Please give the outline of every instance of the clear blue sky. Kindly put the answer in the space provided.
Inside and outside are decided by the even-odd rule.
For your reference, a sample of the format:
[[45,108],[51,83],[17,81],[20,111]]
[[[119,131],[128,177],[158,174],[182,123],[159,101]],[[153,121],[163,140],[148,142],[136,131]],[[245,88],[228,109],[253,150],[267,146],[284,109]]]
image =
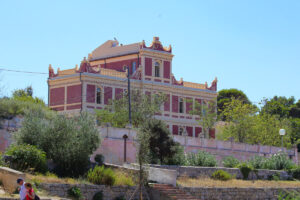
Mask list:
[[[62,69],[73,68],[77,64],[95,48],[107,40],[115,37],[123,44],[138,42],[145,40],[147,45],[151,43],[153,36],[158,36],[165,46],[172,45],[174,57],[173,62],[173,72],[178,80],[181,76],[187,81],[204,83],[206,81],[210,82],[217,76],[219,89],[228,88],[237,88],[243,90],[253,102],[258,102],[264,97],[268,98],[277,95],[300,97],[300,1],[248,0],[174,1],[70,1],[63,0],[39,1],[4,1],[0,2],[0,67],[10,69],[43,72],[48,72],[48,66],[50,62],[56,71],[58,66]],[[7,72],[1,72],[1,83],[4,87],[5,94],[10,95],[12,90],[32,85],[35,95],[47,100],[47,75],[32,75]]]

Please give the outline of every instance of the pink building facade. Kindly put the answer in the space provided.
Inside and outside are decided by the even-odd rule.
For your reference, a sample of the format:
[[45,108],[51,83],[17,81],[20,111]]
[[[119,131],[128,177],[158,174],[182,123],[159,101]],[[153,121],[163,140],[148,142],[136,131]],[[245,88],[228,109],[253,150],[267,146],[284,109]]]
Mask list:
[[[77,113],[81,111],[93,111],[96,109],[102,109],[108,104],[110,100],[120,98],[127,89],[127,77],[126,70],[128,66],[129,69],[132,90],[139,90],[146,94],[153,94],[161,92],[167,96],[167,100],[161,108],[161,112],[155,117],[166,122],[171,132],[175,135],[186,135],[192,137],[198,137],[202,131],[202,127],[199,124],[197,116],[189,114],[192,109],[196,101],[202,104],[214,100],[217,96],[217,79],[213,80],[211,85],[188,82],[181,79],[177,80],[172,72],[173,67],[172,62],[173,56],[171,45],[167,48],[163,47],[158,37],[154,37],[151,45],[147,47],[144,41],[137,43],[126,45],[121,45],[115,40],[109,40],[97,48],[89,54],[88,59],[84,58],[79,67],[77,65],[74,69],[62,70],[58,69],[56,74],[50,64],[49,69],[49,77],[48,81],[49,95],[48,104],[51,109],[66,113]],[[213,128],[206,137],[211,138],[215,138],[215,131]]]

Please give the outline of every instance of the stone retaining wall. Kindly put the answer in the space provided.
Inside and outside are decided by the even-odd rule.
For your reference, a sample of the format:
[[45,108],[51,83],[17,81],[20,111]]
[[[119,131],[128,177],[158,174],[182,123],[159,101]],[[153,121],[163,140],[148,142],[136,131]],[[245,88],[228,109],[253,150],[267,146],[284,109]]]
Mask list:
[[215,200],[219,199],[226,200],[240,200],[244,199],[251,200],[277,200],[280,193],[284,193],[287,191],[295,191],[300,192],[300,188],[287,188],[283,189],[277,188],[198,188],[182,187],[183,188],[180,188],[201,200]]
[[[129,199],[137,187],[135,186],[110,186],[100,185],[78,184],[54,184],[50,184],[42,183],[41,182],[40,187],[45,190],[52,196],[56,196],[64,198],[68,198],[68,190],[74,186],[78,187],[81,191],[82,195],[88,200],[92,200],[93,197],[97,192],[102,191],[103,193],[103,200],[112,200],[117,197],[119,196],[123,196],[127,199]],[[134,199],[138,199],[138,193],[137,191]],[[146,194],[142,194],[144,195],[144,199],[146,199]]]
[[[234,168],[214,167],[201,167],[185,166],[165,165],[149,165],[152,167],[168,169],[176,170],[178,174],[178,177],[188,176],[189,177],[211,177],[212,174],[217,170],[223,170],[231,174],[232,175],[236,176],[237,179],[242,179],[243,177],[239,169],[238,168]],[[265,180],[269,179],[272,175],[277,174],[279,174],[281,179],[283,180],[287,180],[290,176],[287,172],[283,171],[275,170],[257,170],[257,173],[251,172],[249,176],[249,179],[257,180],[258,179]]]

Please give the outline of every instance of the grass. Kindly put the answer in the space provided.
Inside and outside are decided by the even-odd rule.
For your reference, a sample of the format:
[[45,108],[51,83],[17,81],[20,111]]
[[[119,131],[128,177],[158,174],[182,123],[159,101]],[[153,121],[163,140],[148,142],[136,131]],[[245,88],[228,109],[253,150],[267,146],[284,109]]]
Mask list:
[[133,174],[120,169],[116,169],[112,170],[115,172],[116,177],[116,181],[114,185],[118,185],[119,186],[121,185],[132,186],[136,185],[137,181],[136,176]]
[[300,181],[273,181],[263,180],[249,181],[233,179],[226,181],[226,182],[218,180],[214,180],[209,178],[195,178],[181,177],[177,179],[177,184],[184,187],[228,187],[249,188],[247,187],[256,188],[296,188],[300,187]]

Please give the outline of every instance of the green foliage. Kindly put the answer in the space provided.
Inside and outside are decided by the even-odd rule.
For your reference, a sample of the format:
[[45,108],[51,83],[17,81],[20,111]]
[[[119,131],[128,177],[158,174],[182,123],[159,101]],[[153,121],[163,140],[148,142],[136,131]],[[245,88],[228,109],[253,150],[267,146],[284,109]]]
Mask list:
[[249,175],[252,170],[252,167],[246,163],[244,162],[242,163],[237,167],[240,169],[240,170],[243,176],[243,179],[246,180],[248,179]]
[[270,180],[279,181],[280,179],[280,173],[277,172],[271,175],[269,175],[271,176],[267,178]]
[[185,159],[184,148],[180,145],[176,145],[173,147],[175,152],[177,152],[171,157],[167,158],[166,162],[165,163],[165,164],[170,165],[185,165]]
[[55,170],[58,175],[61,176],[77,177],[85,173],[89,164],[89,157],[98,146],[100,141],[99,134],[95,124],[95,120],[93,116],[87,113],[82,113],[78,116],[69,117],[64,115],[59,115],[53,112],[50,113],[40,109],[38,110],[31,110],[26,113],[22,126],[15,136],[18,144],[26,144],[35,145],[46,152],[48,159],[52,159],[56,166]]
[[209,153],[204,151],[199,151],[197,154],[193,153],[188,153],[186,156],[186,163],[184,163],[188,166],[198,166],[213,167],[217,166],[217,162],[215,157]]
[[190,114],[199,116],[200,120],[198,121],[199,125],[203,128],[203,133],[205,138],[209,138],[209,130],[214,127],[217,118],[216,107],[216,101],[214,100],[203,103],[202,105],[197,101],[196,100],[194,104],[194,108],[190,113]]
[[265,161],[264,166],[264,168],[272,170],[287,170],[292,169],[295,165],[288,157],[285,153],[278,153],[273,155]]
[[69,189],[68,190],[68,195],[72,198],[77,199],[81,199],[82,198],[82,194],[80,188],[79,188],[75,186]]
[[236,158],[232,156],[228,156],[224,158],[223,161],[223,165],[224,167],[233,168],[237,167],[239,165],[240,161]]
[[147,132],[149,135],[149,142],[150,154],[149,159],[150,157],[150,163],[155,164],[167,164],[171,161],[168,160],[178,153],[178,148],[176,147],[180,145],[180,144],[174,141],[169,130],[164,122],[160,120],[155,119],[151,119],[144,123],[142,130],[143,132]]
[[240,90],[234,89],[223,89],[218,92],[217,102],[218,108],[218,115],[222,118],[220,119],[225,120],[226,118],[226,116],[222,115],[222,113],[227,105],[231,102],[233,98],[236,99],[240,100],[243,104],[251,104],[251,103],[245,93]]
[[290,120],[284,118],[280,118],[276,115],[262,114],[257,115],[257,108],[248,104],[244,104],[238,100],[234,99],[228,104],[225,105],[228,106],[224,109],[223,113],[226,117],[227,122],[225,126],[218,135],[218,139],[228,140],[232,138],[236,141],[245,143],[254,144],[268,145],[273,146],[281,146],[281,138],[278,133],[279,129],[283,128],[286,129],[287,134],[284,137],[284,146],[288,148],[292,146],[292,135],[291,124]]
[[93,200],[103,200],[103,193],[104,192],[100,191],[98,192],[93,196]]
[[97,166],[93,169],[91,169],[88,171],[87,178],[89,182],[100,185],[107,185],[111,186],[115,184],[116,179],[115,175],[112,169],[108,168],[106,168],[103,166]]
[[46,154],[44,151],[40,150],[34,146],[30,145],[22,144],[24,145],[12,145],[7,149],[6,154],[10,156],[11,156],[11,161],[10,166],[14,169],[22,171],[24,171],[28,170],[32,168],[36,171],[40,172],[44,172],[47,170],[46,161]]
[[33,90],[31,86],[26,87],[28,88],[23,89],[19,89],[14,91],[12,95],[12,98],[15,100],[23,102],[27,102],[35,104],[38,104],[42,106],[45,106],[45,104],[43,100],[37,97],[33,97]]
[[255,156],[248,161],[249,165],[251,165],[253,169],[264,169],[265,167],[265,163],[267,159],[267,158],[260,156]]
[[104,156],[101,154],[96,154],[94,159],[97,163],[98,165],[102,166],[104,163]]
[[228,172],[222,170],[218,170],[214,172],[211,177],[213,179],[224,181],[226,181],[232,179],[231,173],[230,175]]
[[263,102],[263,106],[261,110],[261,113],[266,113],[272,115],[277,115],[281,117],[289,117],[290,115],[291,108],[294,104],[295,106],[295,98],[293,97],[288,98],[281,96],[275,96],[271,99],[264,99]]
[[0,151],[0,166],[5,166],[5,164],[2,153]]
[[[142,92],[133,90],[131,93],[131,103],[132,119],[132,123],[133,127],[138,128],[145,122],[153,117],[155,113],[159,113],[161,106],[165,100],[165,96],[161,94],[157,94],[150,96],[143,94]],[[128,108],[128,95],[124,95],[122,98],[111,101],[109,105],[103,110],[96,110],[97,119],[100,124],[110,123],[113,127],[125,128],[128,123],[129,125]]]
[[283,191],[279,192],[278,196],[278,200],[300,200],[300,193],[295,190],[291,191]]
[[292,175],[294,179],[300,180],[300,166],[297,166],[297,167],[291,170]]
[[115,200],[125,200],[127,199],[123,196],[119,196],[115,198],[113,199]]

